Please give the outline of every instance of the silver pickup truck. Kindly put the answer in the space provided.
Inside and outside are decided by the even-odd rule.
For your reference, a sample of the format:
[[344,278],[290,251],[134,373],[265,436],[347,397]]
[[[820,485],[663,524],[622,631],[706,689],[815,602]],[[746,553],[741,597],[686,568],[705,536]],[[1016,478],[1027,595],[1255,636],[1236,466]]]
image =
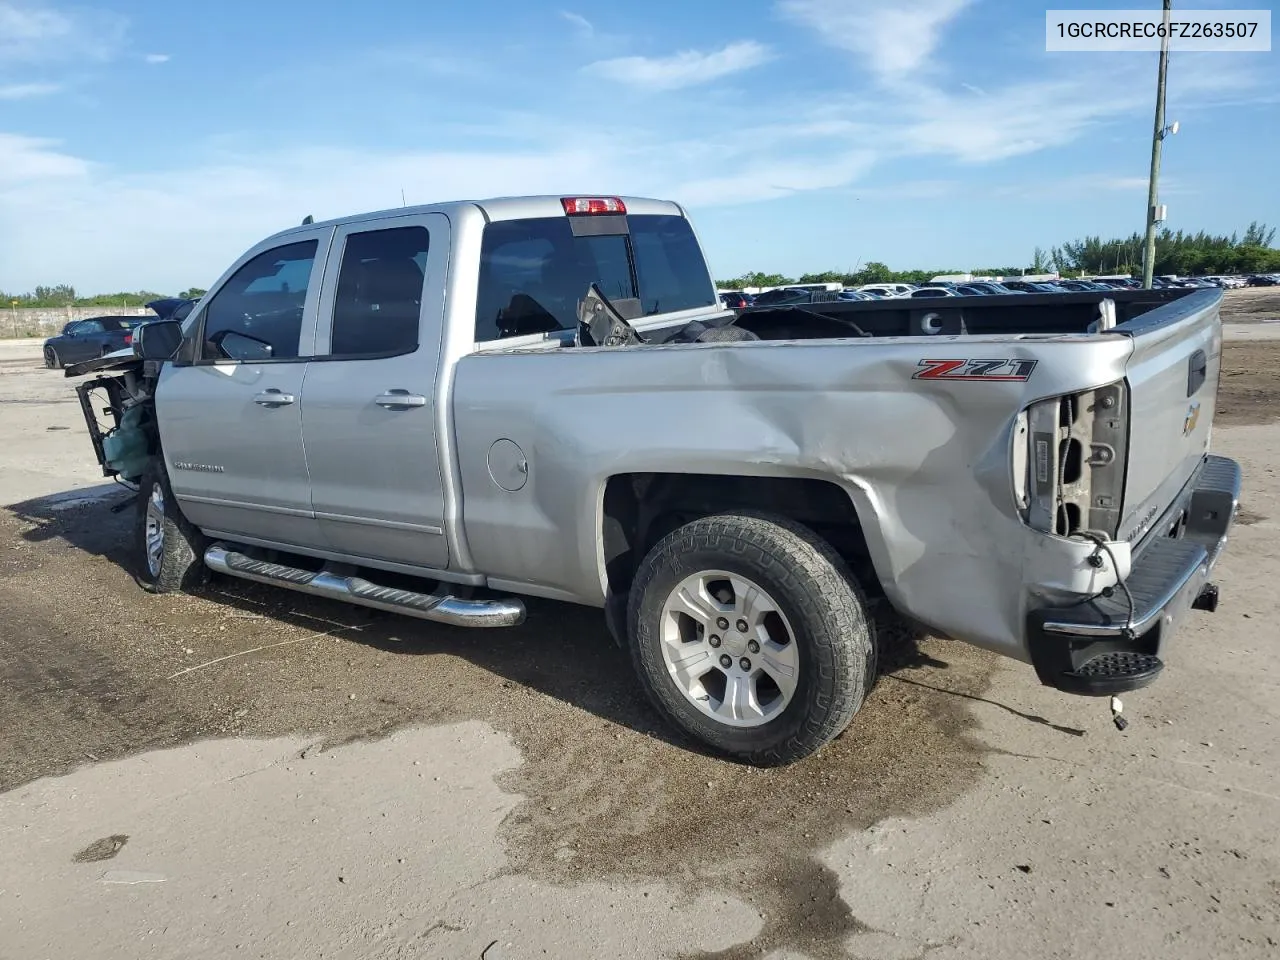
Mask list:
[[1237,509],[1241,475],[1236,462],[1208,454],[1221,355],[1220,291],[1177,290],[829,303],[728,312],[721,307],[693,227],[678,204],[641,198],[550,196],[449,203],[307,223],[263,240],[236,261],[184,318],[138,327],[132,350],[67,369],[67,376],[97,373],[77,387],[103,471],[138,485],[137,551],[145,578],[160,593],[194,586],[206,570],[445,623],[498,628],[522,623],[526,595],[600,607],[658,711],[711,748],[756,764],[785,764],[810,754],[849,725],[876,676],[877,626],[889,617],[1032,664],[1043,683],[1074,694],[1110,695],[1151,683],[1176,622],[1190,608],[1213,609],[1217,590],[1208,580]]

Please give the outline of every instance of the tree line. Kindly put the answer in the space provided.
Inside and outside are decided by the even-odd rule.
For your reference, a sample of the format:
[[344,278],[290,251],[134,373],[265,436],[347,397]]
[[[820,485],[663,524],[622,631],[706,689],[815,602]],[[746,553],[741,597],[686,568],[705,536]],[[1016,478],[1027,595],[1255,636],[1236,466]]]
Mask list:
[[[781,286],[790,283],[818,283],[837,282],[849,287],[888,282],[925,283],[935,276],[966,273],[993,276],[1011,276],[1057,272],[1064,275],[1098,275],[1121,274],[1141,276],[1144,236],[1135,232],[1130,237],[1105,240],[1095,235],[1049,248],[1048,252],[1037,246],[1028,265],[957,268],[894,270],[882,262],[872,261],[851,272],[833,270],[792,277],[777,273],[751,272],[716,283],[722,289]],[[1273,247],[1277,229],[1255,221],[1242,234],[1212,235],[1202,231],[1194,233],[1164,229],[1156,234],[1155,275],[1228,275],[1280,272],[1280,250]]]
[[[0,290],[0,308],[22,309],[27,308],[89,307],[140,307],[151,301],[164,298],[169,295],[146,290],[81,296],[73,286],[68,284],[59,284],[51,286],[37,286],[34,290],[23,293],[7,293]],[[193,287],[178,293],[177,297],[194,298],[203,295],[205,290]]]

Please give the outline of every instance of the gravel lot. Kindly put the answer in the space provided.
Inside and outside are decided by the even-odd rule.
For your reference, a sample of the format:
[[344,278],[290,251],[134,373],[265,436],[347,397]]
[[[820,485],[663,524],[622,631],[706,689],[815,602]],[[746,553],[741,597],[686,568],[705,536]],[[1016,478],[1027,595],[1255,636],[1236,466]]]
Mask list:
[[1037,686],[1031,669],[940,639],[890,650],[886,673],[849,733],[812,760],[783,770],[752,770],[706,756],[665,728],[648,709],[595,611],[538,602],[518,630],[470,633],[219,578],[197,597],[150,596],[131,577],[132,510],[111,512],[128,494],[98,476],[69,382],[38,365],[38,344],[0,343],[0,504],[0,619],[0,846],[0,958],[302,956],[351,957],[657,957],[789,958],[1272,957],[1280,947],[1280,683],[1272,661],[1280,563],[1273,534],[1280,511],[1279,342],[1229,341],[1214,446],[1245,464],[1247,509],[1220,568],[1223,606],[1185,626],[1159,684],[1126,698],[1127,732],[1113,729],[1103,700],[1072,699]]

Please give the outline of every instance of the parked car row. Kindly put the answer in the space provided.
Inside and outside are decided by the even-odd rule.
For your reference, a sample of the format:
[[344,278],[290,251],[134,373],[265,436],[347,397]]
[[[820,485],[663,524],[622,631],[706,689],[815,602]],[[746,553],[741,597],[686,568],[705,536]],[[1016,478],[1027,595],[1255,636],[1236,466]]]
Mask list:
[[[866,284],[855,289],[822,290],[809,286],[783,286],[754,295],[741,291],[720,291],[722,305],[731,309],[823,301],[958,297],[1026,294],[1095,292],[1142,288],[1142,280],[1131,277],[1071,278],[1028,280],[1019,279],[958,281],[938,280],[923,285],[902,282]],[[1245,277],[1231,276],[1180,277],[1173,275],[1154,277],[1151,285],[1157,289],[1198,289],[1280,285],[1280,274],[1260,274]]]

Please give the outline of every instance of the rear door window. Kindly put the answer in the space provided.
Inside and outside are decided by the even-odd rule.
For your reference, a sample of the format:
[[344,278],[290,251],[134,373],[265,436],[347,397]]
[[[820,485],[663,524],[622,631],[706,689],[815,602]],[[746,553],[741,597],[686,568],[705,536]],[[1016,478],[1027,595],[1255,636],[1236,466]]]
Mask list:
[[628,217],[643,313],[647,316],[713,305],[712,286],[708,279],[708,269],[700,247],[688,221],[682,217],[659,215],[633,215]]
[[630,301],[629,311],[644,316],[715,305],[716,299],[705,261],[687,220],[671,215],[628,215],[628,233],[574,236],[568,216],[492,222],[484,230],[477,299],[476,340],[482,342],[522,335],[575,329],[578,303],[594,282],[611,301]]
[[429,231],[421,225],[353,233],[347,236],[336,290],[330,353],[334,358],[381,357],[410,353],[417,349],[425,264],[429,245]]

